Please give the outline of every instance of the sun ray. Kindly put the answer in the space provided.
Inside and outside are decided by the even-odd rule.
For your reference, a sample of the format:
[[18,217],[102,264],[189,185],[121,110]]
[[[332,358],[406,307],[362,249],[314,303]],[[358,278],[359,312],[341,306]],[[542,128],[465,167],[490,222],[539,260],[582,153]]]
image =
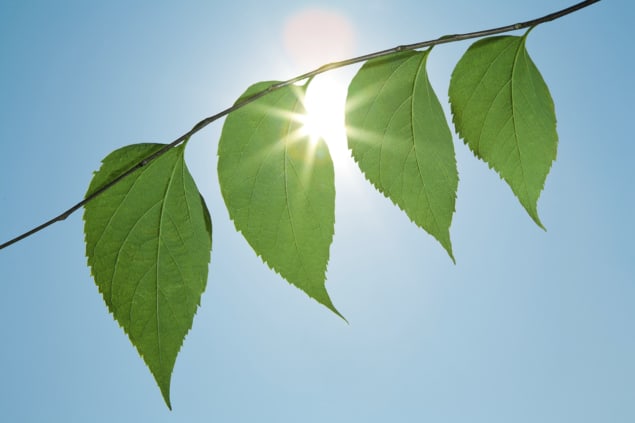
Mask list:
[[335,160],[343,155],[347,156],[345,121],[344,113],[346,98],[346,86],[331,75],[321,75],[310,82],[304,99],[304,105],[307,113],[302,120],[304,133],[315,143],[320,139],[325,141]]

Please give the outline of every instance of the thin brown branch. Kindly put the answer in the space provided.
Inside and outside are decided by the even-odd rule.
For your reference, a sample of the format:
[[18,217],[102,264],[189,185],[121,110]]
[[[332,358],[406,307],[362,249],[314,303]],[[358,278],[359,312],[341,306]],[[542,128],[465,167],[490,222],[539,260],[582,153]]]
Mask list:
[[246,105],[270,93],[279,89],[313,77],[322,73],[372,59],[386,56],[403,51],[412,50],[470,39],[478,38],[533,27],[543,23],[555,20],[589,6],[602,0],[587,0],[561,10],[536,19],[510,25],[468,33],[445,36],[432,40],[399,46],[345,60],[324,65],[314,70],[282,82],[277,83],[238,102],[215,115],[204,118],[200,121],[189,131],[138,163],[92,193],[76,204],[57,216],[26,232],[0,245],[1,250],[36,233],[57,222],[62,221],[89,202],[137,170],[145,166],[171,149],[179,145],[213,122]]

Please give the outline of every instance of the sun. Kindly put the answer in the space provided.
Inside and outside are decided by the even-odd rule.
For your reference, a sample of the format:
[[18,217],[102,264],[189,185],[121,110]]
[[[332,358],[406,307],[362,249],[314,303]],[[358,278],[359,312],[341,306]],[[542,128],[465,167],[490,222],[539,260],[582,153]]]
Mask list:
[[321,75],[312,80],[308,86],[304,100],[306,115],[303,119],[303,125],[302,132],[310,138],[314,143],[321,139],[325,141],[334,159],[342,153],[346,154],[346,140],[345,119],[344,115],[346,98],[346,90],[345,85],[329,75]]

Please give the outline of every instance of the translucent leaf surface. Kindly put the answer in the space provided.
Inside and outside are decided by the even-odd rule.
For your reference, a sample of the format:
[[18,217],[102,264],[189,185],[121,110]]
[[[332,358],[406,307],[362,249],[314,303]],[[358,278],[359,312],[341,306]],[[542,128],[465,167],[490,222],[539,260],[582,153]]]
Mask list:
[[[314,144],[303,131],[301,122],[305,112],[302,102],[304,87],[288,86],[273,92],[230,114],[224,124],[218,148],[218,174],[222,194],[232,220],[256,253],[273,269],[287,280],[339,315],[325,290],[325,276],[334,229],[334,204],[335,196],[333,164],[326,145],[321,139]],[[242,98],[266,88],[275,82],[262,82],[252,86],[243,94]]]
[[553,102],[544,80],[525,49],[526,33],[524,37],[507,36],[493,37],[478,41],[471,46],[460,60],[452,74],[449,91],[453,120],[457,131],[476,156],[484,160],[506,181],[534,221],[542,227],[537,211],[537,202],[552,163],[556,157],[557,143],[556,120]]
[[458,178],[452,138],[443,111],[427,77],[426,64],[429,51],[399,53],[388,57],[368,61],[359,71],[350,84],[347,98],[346,121],[349,147],[355,160],[366,177],[374,186],[402,209],[414,223],[423,228],[437,239],[452,257],[452,252],[449,229],[454,211]]
[[[182,145],[171,150],[129,176],[87,204],[84,212],[86,249],[89,264],[96,283],[111,313],[127,334],[155,377],[167,405],[171,407],[169,395],[171,375],[176,358],[185,336],[191,327],[193,318],[206,285],[211,246],[211,223],[207,209],[184,162],[184,147]],[[88,189],[89,194],[152,153],[164,146],[160,144],[138,144],[124,147],[113,152],[103,160],[101,168],[95,174]]]

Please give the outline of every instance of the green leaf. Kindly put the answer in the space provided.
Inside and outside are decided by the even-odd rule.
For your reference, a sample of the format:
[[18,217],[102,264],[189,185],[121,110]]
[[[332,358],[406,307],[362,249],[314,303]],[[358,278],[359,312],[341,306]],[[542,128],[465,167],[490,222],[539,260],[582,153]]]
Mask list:
[[[302,103],[305,87],[288,86],[277,90],[231,113],[224,123],[218,149],[218,172],[221,191],[231,219],[257,254],[273,269],[288,281],[322,304],[341,316],[333,305],[325,288],[325,276],[334,229],[334,207],[335,193],[333,164],[326,144],[321,140],[314,143],[302,130],[302,119],[306,112]],[[276,82],[262,82],[253,85],[242,95],[241,100],[266,88]]]
[[[206,284],[211,247],[211,221],[205,204],[184,162],[184,145],[172,149],[124,179],[87,204],[84,212],[86,252],[93,276],[110,312],[125,331],[153,374],[167,405],[171,408],[169,395],[171,375],[176,358],[185,336],[189,330]],[[92,179],[87,196],[146,157],[162,148],[163,144],[135,144],[118,149],[106,157]]]
[[442,109],[427,77],[426,66],[429,50],[421,52],[405,52],[368,61],[353,78],[348,90],[346,120],[349,147],[355,160],[366,177],[377,189],[402,209],[415,224],[424,229],[438,240],[453,260],[449,229],[454,211],[458,179],[452,136]]
[[523,206],[535,222],[544,229],[537,212],[537,203],[552,163],[556,159],[557,144],[556,121],[554,106],[550,93],[541,75],[525,49],[527,32],[523,37],[508,36],[492,37],[478,41],[471,46],[458,63],[451,77],[449,92],[454,124],[458,133],[477,157],[482,159],[506,181]]

